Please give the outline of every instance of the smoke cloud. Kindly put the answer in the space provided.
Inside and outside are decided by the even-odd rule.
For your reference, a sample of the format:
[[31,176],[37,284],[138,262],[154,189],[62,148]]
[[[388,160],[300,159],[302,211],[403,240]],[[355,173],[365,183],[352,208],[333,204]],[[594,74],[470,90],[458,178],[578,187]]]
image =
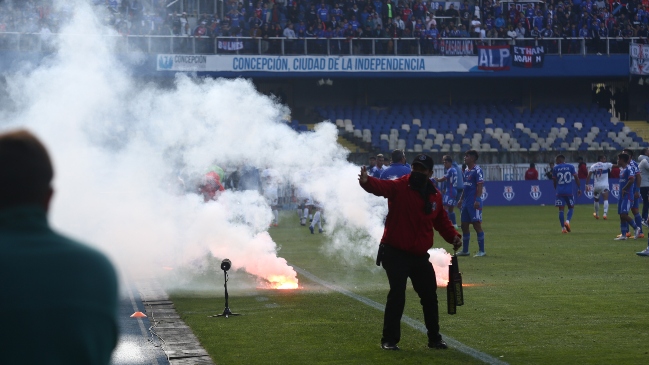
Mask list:
[[74,1],[74,12],[69,23],[60,30],[66,35],[52,39],[57,51],[34,67],[26,66],[19,72],[6,76],[5,99],[0,111],[2,129],[25,127],[37,134],[50,150],[55,167],[55,196],[49,218],[56,229],[104,251],[122,271],[133,275],[146,274],[161,268],[189,265],[207,254],[220,259],[231,258],[234,270],[241,269],[271,285],[297,281],[295,272],[278,253],[277,245],[267,232],[272,219],[271,209],[256,191],[236,192],[226,190],[217,201],[204,203],[201,195],[184,193],[179,189],[178,170],[203,172],[209,165],[273,167],[287,181],[308,191],[325,207],[327,223],[327,252],[353,258],[373,257],[382,234],[387,205],[384,199],[370,195],[359,188],[357,181],[358,168],[346,161],[347,151],[337,144],[337,128],[331,123],[319,123],[313,133],[298,134],[283,123],[290,112],[274,100],[257,92],[251,82],[243,79],[195,79],[179,74],[171,86],[165,87],[132,78],[128,64],[141,61],[142,55],[117,56],[110,28],[105,27],[87,1]]

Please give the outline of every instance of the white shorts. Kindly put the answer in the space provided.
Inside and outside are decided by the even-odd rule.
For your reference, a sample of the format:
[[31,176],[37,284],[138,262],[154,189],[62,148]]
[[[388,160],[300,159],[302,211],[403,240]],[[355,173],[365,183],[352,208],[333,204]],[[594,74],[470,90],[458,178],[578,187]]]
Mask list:
[[595,185],[593,191],[593,196],[595,199],[599,199],[600,194],[609,191],[609,186],[607,185]]
[[274,206],[278,205],[278,196],[277,189],[270,189],[264,192],[264,196],[267,202],[270,206]]
[[307,197],[298,197],[298,201],[300,204],[304,204],[306,206],[313,206],[314,204],[313,199],[309,196]]

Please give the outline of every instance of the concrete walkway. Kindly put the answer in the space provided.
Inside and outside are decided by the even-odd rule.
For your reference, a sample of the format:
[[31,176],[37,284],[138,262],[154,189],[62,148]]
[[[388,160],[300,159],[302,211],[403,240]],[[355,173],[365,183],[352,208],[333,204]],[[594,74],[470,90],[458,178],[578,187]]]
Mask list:
[[[180,319],[166,293],[155,281],[139,281],[128,289],[128,297],[120,301],[119,314],[120,340],[117,347],[113,353],[112,365],[135,365],[146,364],[157,365],[214,364],[207,353],[201,346],[189,327]],[[147,318],[129,318],[136,310],[146,314]]]

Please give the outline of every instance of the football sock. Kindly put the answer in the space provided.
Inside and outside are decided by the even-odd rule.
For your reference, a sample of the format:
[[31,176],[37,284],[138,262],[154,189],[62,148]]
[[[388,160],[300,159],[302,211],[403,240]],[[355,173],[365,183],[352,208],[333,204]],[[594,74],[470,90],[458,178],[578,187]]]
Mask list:
[[639,212],[634,215],[635,220],[634,224],[635,222],[636,227],[640,227],[642,233],[642,218]]
[[574,210],[573,208],[569,208],[568,211],[567,217],[566,221],[570,221],[573,215]]
[[274,210],[273,211],[274,218],[275,220],[275,224],[278,224],[278,210],[276,209]]
[[559,219],[562,229],[564,226],[564,211],[559,211]]
[[621,225],[620,223],[622,237],[625,237],[627,232],[628,232],[628,224],[627,226],[626,222],[621,222]]
[[456,217],[455,212],[451,212],[450,214],[449,212],[449,217],[451,221],[454,224],[452,225],[456,225]]
[[312,214],[308,214],[308,218],[311,220],[313,217],[313,215]]
[[628,226],[630,225],[634,230],[634,232],[636,228],[637,230],[637,227],[634,221],[633,220],[629,222],[628,221],[627,228],[627,232],[628,230]]
[[463,252],[469,252],[470,234],[471,233],[468,233],[463,236]]
[[609,203],[607,199],[604,203],[604,213],[602,214],[607,215],[609,206]]
[[484,252],[484,232],[479,232],[478,234],[477,232],[477,237],[479,249],[479,251]]
[[599,202],[594,202],[594,208],[596,215],[599,215]]
[[314,216],[310,226],[313,227],[315,227],[315,224],[320,222],[320,211],[317,211]]
[[303,212],[302,218],[305,219],[307,218],[308,214],[308,208],[305,208],[304,207]]

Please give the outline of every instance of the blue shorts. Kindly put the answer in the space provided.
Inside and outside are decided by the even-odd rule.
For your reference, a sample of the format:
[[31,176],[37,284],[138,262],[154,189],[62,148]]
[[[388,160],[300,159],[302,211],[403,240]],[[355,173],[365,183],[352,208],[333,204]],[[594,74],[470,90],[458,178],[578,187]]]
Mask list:
[[633,205],[631,200],[627,199],[620,199],[618,202],[618,214],[626,214],[628,215]]
[[443,199],[443,205],[446,206],[455,206],[456,204],[455,197],[453,196],[448,195],[444,194]]
[[556,195],[555,204],[555,206],[559,207],[562,206],[567,206],[570,208],[574,207],[574,196],[572,195],[567,195],[569,196],[563,195]]
[[461,222],[467,222],[471,223],[476,222],[482,222],[482,202],[479,209],[475,209],[472,202],[470,205],[466,204],[463,205],[461,211]]

